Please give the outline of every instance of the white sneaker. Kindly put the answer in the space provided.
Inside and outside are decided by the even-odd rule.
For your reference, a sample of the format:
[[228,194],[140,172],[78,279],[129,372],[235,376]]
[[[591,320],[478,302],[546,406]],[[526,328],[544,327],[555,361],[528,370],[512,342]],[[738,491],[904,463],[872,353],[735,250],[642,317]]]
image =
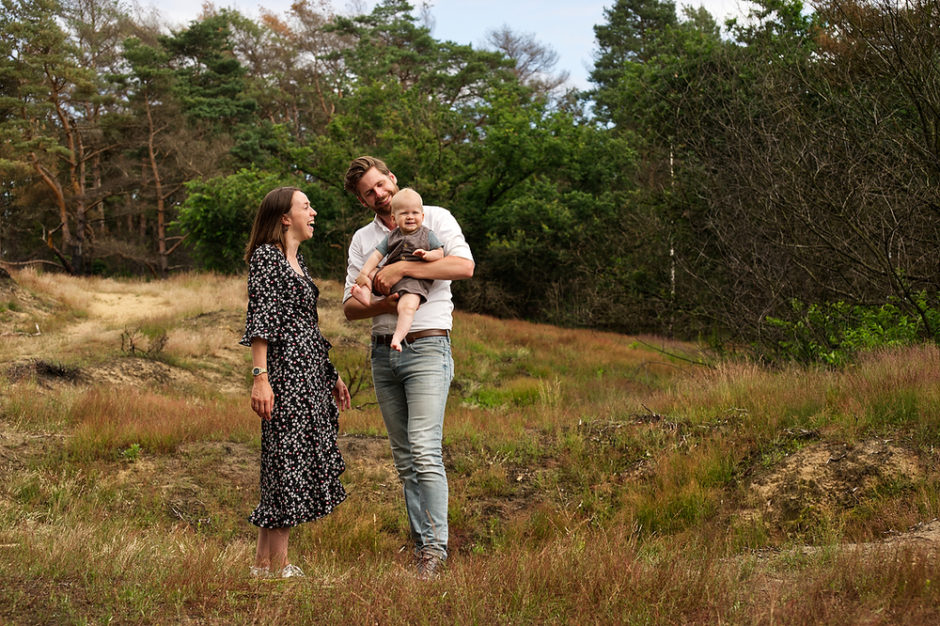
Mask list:
[[263,567],[251,566],[249,570],[251,578],[269,578],[271,575],[270,571],[267,567]]
[[304,578],[305,576],[302,570],[297,566],[292,564],[288,564],[281,570],[280,575],[281,578],[292,578],[290,577]]

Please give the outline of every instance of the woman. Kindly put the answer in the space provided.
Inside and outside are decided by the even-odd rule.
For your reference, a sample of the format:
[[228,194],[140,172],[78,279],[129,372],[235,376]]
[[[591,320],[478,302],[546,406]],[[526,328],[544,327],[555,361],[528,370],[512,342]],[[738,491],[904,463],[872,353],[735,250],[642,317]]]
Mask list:
[[285,577],[304,576],[299,567],[288,563],[288,538],[290,527],[326,516],[347,497],[339,477],[346,467],[336,444],[339,410],[350,408],[350,393],[327,356],[331,346],[320,333],[316,306],[319,292],[308,273],[298,249],[301,242],[312,237],[315,213],[305,194],[295,187],[282,187],[269,192],[258,209],[245,255],[249,264],[246,330],[240,344],[251,347],[254,380],[251,395],[251,408],[262,418],[262,444],[259,505],[248,519],[259,528],[256,560],[250,574],[259,577]]

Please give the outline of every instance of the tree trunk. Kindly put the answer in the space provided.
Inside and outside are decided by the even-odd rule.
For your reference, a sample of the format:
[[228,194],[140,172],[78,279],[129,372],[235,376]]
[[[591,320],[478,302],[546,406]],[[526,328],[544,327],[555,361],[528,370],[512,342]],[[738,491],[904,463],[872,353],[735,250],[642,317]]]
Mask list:
[[165,201],[160,173],[158,165],[154,143],[155,137],[159,131],[155,129],[150,102],[146,101],[146,110],[148,125],[148,154],[149,164],[153,178],[156,198],[158,259],[160,276],[166,278],[168,268],[168,255],[166,239],[165,208]]
[[[34,169],[53,195],[60,215],[60,227],[62,231],[63,248],[71,245],[71,234],[68,220],[68,216],[64,193],[59,184],[39,161],[38,156],[34,153],[30,153],[30,159]],[[70,263],[60,249],[56,247],[52,238],[52,232],[58,229],[53,229],[45,238],[45,243],[61,261],[64,268],[71,274],[73,269]]]

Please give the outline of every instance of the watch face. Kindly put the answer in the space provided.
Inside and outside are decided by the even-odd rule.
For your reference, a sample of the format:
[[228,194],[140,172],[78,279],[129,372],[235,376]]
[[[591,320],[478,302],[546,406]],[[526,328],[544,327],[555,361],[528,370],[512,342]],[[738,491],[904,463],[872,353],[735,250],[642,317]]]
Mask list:
[[256,367],[252,369],[252,374],[255,376],[260,375],[262,372],[261,368]]

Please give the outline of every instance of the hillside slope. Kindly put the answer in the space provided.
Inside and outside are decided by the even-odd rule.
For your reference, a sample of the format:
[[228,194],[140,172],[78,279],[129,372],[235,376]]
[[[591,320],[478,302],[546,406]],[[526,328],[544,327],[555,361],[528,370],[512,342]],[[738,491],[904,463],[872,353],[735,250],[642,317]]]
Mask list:
[[291,549],[311,578],[299,586],[260,587],[246,576],[255,534],[245,517],[257,501],[258,425],[247,404],[249,352],[237,344],[244,320],[244,278],[186,274],[160,283],[20,273],[0,282],[0,435],[0,619],[16,623],[74,621],[248,623],[317,618],[329,622],[410,623],[438,618],[459,623],[571,622],[588,612],[596,623],[750,623],[830,621],[907,624],[940,617],[936,580],[939,566],[940,351],[933,345],[872,354],[845,370],[767,369],[749,363],[711,362],[693,345],[649,337],[629,337],[457,313],[454,336],[456,369],[445,430],[445,452],[451,486],[452,554],[449,570],[433,598],[414,593],[416,582],[407,575],[407,526],[367,368],[368,325],[342,319],[340,285],[322,282],[321,326],[334,345],[332,356],[354,393],[355,408],[342,415],[340,445],[349,468],[343,478],[351,497],[333,516],[300,528]]

